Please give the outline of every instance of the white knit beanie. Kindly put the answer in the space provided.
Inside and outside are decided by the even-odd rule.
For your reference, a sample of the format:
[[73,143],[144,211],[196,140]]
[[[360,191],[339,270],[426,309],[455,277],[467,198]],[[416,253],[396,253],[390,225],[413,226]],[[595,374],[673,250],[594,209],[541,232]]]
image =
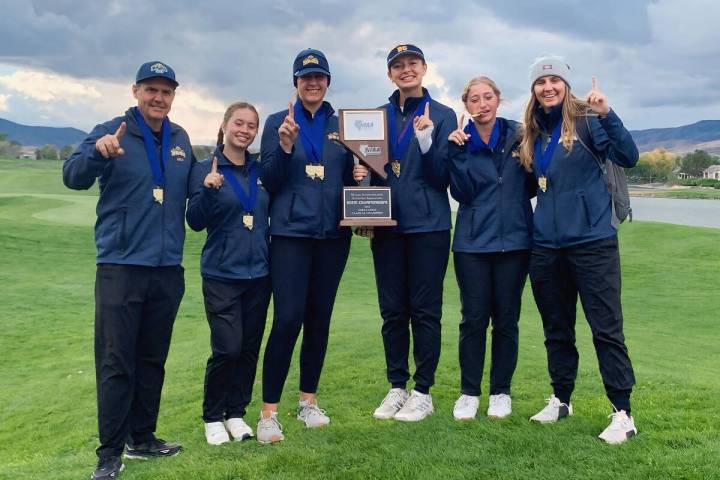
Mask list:
[[531,88],[537,79],[546,76],[556,76],[562,78],[569,87],[570,85],[570,67],[565,60],[557,56],[543,56],[535,61],[530,68],[530,80]]

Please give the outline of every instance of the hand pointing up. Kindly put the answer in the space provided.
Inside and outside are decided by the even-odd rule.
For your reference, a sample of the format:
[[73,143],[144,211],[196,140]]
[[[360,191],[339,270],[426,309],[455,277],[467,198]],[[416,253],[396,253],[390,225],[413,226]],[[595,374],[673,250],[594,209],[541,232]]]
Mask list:
[[590,91],[586,96],[586,101],[592,110],[596,112],[601,116],[606,116],[609,112],[610,108],[608,104],[607,97],[603,93],[598,90],[597,85],[597,80],[594,75],[592,78],[592,87]]
[[204,186],[207,188],[213,188],[217,189],[221,188],[223,183],[224,179],[223,175],[217,171],[217,157],[214,156],[212,161],[211,170],[206,176],[204,180]]
[[107,134],[97,140],[95,146],[99,153],[105,158],[114,158],[121,155],[124,155],[124,150],[120,145],[120,141],[126,129],[126,123],[122,122],[114,134]]

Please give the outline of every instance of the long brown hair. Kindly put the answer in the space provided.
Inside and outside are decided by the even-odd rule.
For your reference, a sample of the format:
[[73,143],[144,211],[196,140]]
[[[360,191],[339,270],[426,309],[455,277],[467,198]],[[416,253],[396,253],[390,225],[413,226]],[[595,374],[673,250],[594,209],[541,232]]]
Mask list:
[[[535,115],[535,110],[540,107],[531,85],[531,94],[524,111],[524,134],[520,146],[520,162],[527,171],[532,171],[532,167],[535,141],[541,130]],[[566,93],[562,103],[562,123],[560,140],[564,148],[569,152],[571,151],[575,135],[575,123],[577,117],[586,115],[589,109],[588,104],[574,95],[571,91],[570,86],[566,83]]]
[[256,116],[256,117],[259,124],[259,115],[257,109],[251,104],[247,102],[241,101],[232,103],[225,112],[221,126],[219,129],[217,139],[217,144],[218,146],[223,144],[224,138],[223,128],[227,123],[235,111],[241,109],[247,109],[252,111]]

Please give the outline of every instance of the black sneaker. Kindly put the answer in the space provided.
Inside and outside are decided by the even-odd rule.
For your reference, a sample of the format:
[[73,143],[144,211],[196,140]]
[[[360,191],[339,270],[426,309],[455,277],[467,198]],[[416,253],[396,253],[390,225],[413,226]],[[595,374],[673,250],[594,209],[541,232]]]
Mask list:
[[104,457],[99,459],[97,466],[92,475],[90,480],[110,480],[118,478],[120,474],[124,469],[124,465],[119,457],[115,456],[111,456],[109,457]]
[[177,455],[182,449],[181,444],[168,442],[158,438],[155,438],[148,442],[134,445],[130,444],[126,444],[125,458],[132,459],[140,459],[144,460],[162,457],[171,457]]

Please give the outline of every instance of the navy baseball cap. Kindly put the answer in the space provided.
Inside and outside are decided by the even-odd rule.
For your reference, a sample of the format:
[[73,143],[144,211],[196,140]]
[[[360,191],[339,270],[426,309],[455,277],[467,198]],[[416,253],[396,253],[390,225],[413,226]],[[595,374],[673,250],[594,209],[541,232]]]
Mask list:
[[322,73],[328,77],[328,86],[331,78],[328,62],[324,54],[318,50],[309,48],[302,51],[296,56],[293,65],[293,81],[294,85],[297,85],[297,77],[303,76],[312,73]]
[[172,82],[176,88],[179,84],[176,79],[174,70],[168,65],[159,61],[150,61],[141,65],[136,75],[136,84],[148,79],[159,77],[165,78]]
[[393,61],[398,58],[404,55],[414,55],[421,58],[424,63],[425,59],[424,54],[420,48],[414,45],[408,44],[402,44],[395,47],[388,53],[387,60],[387,66],[390,67]]

